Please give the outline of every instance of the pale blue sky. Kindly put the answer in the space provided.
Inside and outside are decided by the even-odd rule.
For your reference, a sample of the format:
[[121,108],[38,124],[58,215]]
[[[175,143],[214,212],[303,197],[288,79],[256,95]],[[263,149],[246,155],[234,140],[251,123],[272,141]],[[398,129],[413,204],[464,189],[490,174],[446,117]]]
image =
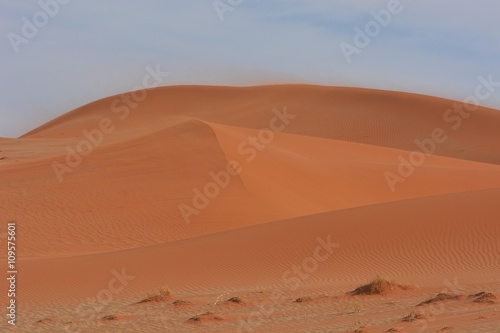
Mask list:
[[[401,0],[401,9],[361,53],[352,55],[352,62],[348,65],[339,46],[343,42],[354,44],[355,27],[363,28],[373,18],[370,12],[385,9],[392,0],[244,0],[231,11],[225,12],[224,21],[220,20],[211,0],[100,0],[68,0],[37,34],[18,46],[19,52],[15,52],[9,37],[9,32],[22,36],[23,16],[30,21],[41,8],[38,1],[28,0],[18,1],[0,0],[0,137],[16,137],[55,117],[94,100],[130,90],[142,82],[146,66],[159,66],[170,74],[163,84],[254,85],[276,83],[305,83],[344,86],[356,86],[413,92],[461,100],[474,92],[478,76],[491,74],[500,82],[500,21],[497,16],[500,11],[500,2],[496,0]],[[500,109],[500,90],[483,105]],[[57,0],[40,0],[49,3]],[[226,3],[230,0],[216,0]]]

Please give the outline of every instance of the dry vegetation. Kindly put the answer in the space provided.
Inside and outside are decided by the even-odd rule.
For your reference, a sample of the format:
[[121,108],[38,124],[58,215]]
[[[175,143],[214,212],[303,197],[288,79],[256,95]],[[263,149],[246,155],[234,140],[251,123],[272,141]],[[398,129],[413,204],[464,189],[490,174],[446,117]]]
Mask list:
[[239,304],[243,303],[242,299],[238,297],[232,297],[230,298],[223,303],[232,303]]
[[494,304],[497,298],[494,294],[485,292],[481,292],[473,295],[468,296],[471,298],[474,298],[473,302],[478,303]]
[[412,322],[416,320],[423,319],[425,319],[425,316],[421,314],[414,311],[413,311],[402,319],[402,321],[407,322]]
[[107,315],[105,316],[101,319],[108,321],[117,320],[117,317],[114,315]]
[[461,297],[458,295],[450,293],[439,293],[438,295],[430,299],[424,301],[418,304],[417,306],[421,306],[423,305],[430,304],[442,301],[451,300],[459,300]]
[[193,304],[191,302],[182,300],[177,300],[172,303],[175,306],[189,305]]
[[138,302],[139,303],[159,302],[163,302],[168,301],[172,293],[171,289],[167,286],[165,285],[159,288],[159,293],[157,294],[152,294],[154,295],[149,294],[146,298]]
[[299,303],[304,302],[306,302],[312,300],[312,298],[307,296],[306,297],[302,297],[295,299],[295,302]]
[[354,313],[358,313],[362,311],[363,309],[363,305],[362,303],[359,299],[355,299],[351,305],[351,308]]
[[206,320],[206,321],[210,321],[214,320],[215,321],[220,321],[224,319],[222,317],[211,312],[207,312],[193,317],[191,317],[188,321],[188,322],[193,323],[201,323]]
[[402,290],[406,290],[411,287],[407,285],[403,285],[399,284],[392,280],[388,280],[378,276],[369,283],[361,286],[352,291],[348,292],[349,295],[378,295],[385,294],[389,292],[397,289]]

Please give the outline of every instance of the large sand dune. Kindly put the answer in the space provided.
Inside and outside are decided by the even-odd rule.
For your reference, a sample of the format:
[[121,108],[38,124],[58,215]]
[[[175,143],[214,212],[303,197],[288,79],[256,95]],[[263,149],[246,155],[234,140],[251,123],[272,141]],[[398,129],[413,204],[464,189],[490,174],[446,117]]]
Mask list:
[[[500,293],[500,111],[479,107],[464,118],[450,111],[456,102],[422,95],[362,89],[293,85],[238,88],[194,86],[163,87],[136,93],[107,98],[67,113],[17,139],[0,139],[0,211],[3,221],[17,221],[19,272],[19,332],[62,332],[84,326],[83,332],[180,332],[354,332],[382,332],[392,328],[405,332],[435,332],[448,326],[452,332],[500,332],[500,317],[495,304],[474,303],[467,295],[482,292]],[[348,296],[344,294],[379,274],[413,286],[384,296]],[[439,303],[439,307],[418,310],[414,305],[444,289],[463,296],[460,300]],[[174,290],[169,302],[134,304],[166,283]],[[131,277],[119,292],[109,292],[110,283],[123,269]],[[413,311],[422,312],[422,318],[413,322],[401,322],[401,318]],[[242,305],[216,302],[231,296],[243,297]],[[261,308],[270,299],[274,310],[263,315]],[[192,303],[178,308],[171,302],[181,298]],[[194,320],[187,319],[207,311],[216,313]],[[88,299],[97,297],[100,306],[89,306]],[[388,183],[388,173],[402,181]],[[298,297],[307,297],[307,302],[292,302]],[[112,320],[101,320],[105,315],[116,315]]]

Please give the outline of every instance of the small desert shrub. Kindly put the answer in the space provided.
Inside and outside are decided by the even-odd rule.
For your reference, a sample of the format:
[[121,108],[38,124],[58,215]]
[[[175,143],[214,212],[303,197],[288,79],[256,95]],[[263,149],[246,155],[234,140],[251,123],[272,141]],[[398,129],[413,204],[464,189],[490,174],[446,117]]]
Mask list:
[[166,297],[161,295],[155,295],[147,294],[149,295],[138,303],[160,302],[166,301]]
[[199,322],[201,321],[201,317],[199,316],[193,316],[195,317],[191,317],[188,321],[195,322]]
[[222,317],[215,314],[211,312],[207,312],[193,317],[192,317],[187,321],[189,322],[196,323],[200,323],[203,319],[207,319],[210,320],[210,319],[219,321],[224,319]]
[[234,303],[241,304],[243,302],[241,298],[237,297],[233,297],[229,298],[229,299],[224,302],[226,303]]
[[295,302],[299,303],[304,302],[311,301],[312,299],[311,297],[307,296],[305,297],[301,297],[296,299]]
[[181,300],[177,300],[173,302],[173,303],[174,306],[189,305],[193,303],[187,301]]
[[468,296],[476,299],[473,300],[473,302],[477,303],[481,303],[494,304],[497,297],[494,294],[485,292],[480,292],[480,293],[473,295]]
[[171,296],[172,292],[170,288],[165,285],[159,288],[159,294],[148,294],[148,296],[144,299],[139,302],[139,303],[156,302],[163,302],[168,300],[169,296]]
[[355,299],[351,305],[353,312],[358,313],[362,311],[363,310],[363,306],[361,301],[359,299]]
[[110,321],[115,320],[118,318],[114,315],[107,315],[102,318],[104,320]]
[[408,315],[403,318],[402,321],[408,322],[412,322],[419,319],[424,319],[424,316],[414,311]]
[[423,305],[430,304],[442,301],[449,300],[456,300],[460,299],[460,296],[455,294],[447,293],[439,293],[438,295],[430,299],[424,301],[418,304],[417,306],[421,306]]
[[171,295],[172,294],[172,290],[166,285],[164,285],[160,287],[159,292],[160,295],[163,296],[167,297]]
[[377,277],[373,279],[369,284],[363,285],[348,293],[348,294],[353,295],[375,295],[384,294],[388,292],[397,288],[400,289],[405,290],[409,288],[409,286],[397,284],[396,282],[381,278],[381,277],[377,276]]

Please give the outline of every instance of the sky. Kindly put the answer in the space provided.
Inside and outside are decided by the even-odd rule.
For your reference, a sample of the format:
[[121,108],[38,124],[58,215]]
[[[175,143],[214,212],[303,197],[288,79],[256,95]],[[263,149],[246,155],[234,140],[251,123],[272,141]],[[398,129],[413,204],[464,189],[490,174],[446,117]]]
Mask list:
[[[481,76],[500,82],[500,19],[500,1],[494,0],[234,0],[26,0],[20,1],[0,0],[0,137],[17,137],[60,115],[93,101],[132,90],[143,82],[148,67],[170,73],[160,85],[195,84],[241,86],[268,84],[293,83],[362,87],[410,92],[447,98],[461,101],[473,93]],[[500,109],[500,88],[481,105]]]

